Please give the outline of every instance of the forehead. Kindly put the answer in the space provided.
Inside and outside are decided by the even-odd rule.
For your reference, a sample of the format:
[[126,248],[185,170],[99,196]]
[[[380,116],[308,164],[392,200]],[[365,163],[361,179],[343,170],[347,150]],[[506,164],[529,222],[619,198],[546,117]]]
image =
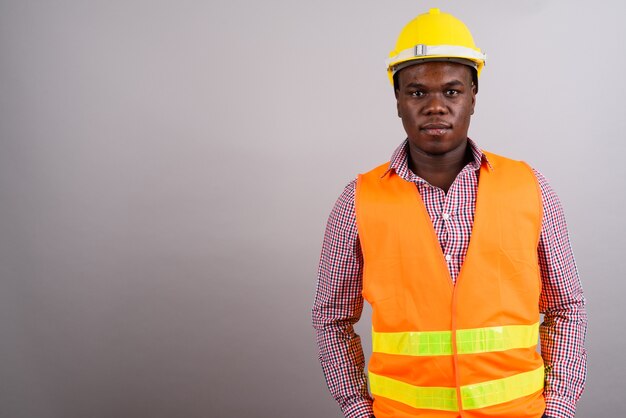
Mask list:
[[457,63],[449,62],[425,62],[404,68],[398,72],[399,81],[401,85],[408,82],[417,82],[421,84],[445,84],[454,81],[471,84],[472,80],[472,71],[469,66]]

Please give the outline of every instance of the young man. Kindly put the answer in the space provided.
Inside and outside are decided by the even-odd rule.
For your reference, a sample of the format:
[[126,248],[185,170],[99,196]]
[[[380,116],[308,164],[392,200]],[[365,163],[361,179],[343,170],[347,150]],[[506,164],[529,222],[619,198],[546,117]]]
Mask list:
[[[346,187],[330,215],[323,244],[313,316],[322,366],[331,392],[347,417],[357,417],[572,418],[584,385],[586,372],[584,299],[569,241],[560,201],[543,176],[525,164],[483,151],[467,135],[478,89],[478,77],[486,61],[465,25],[451,15],[433,9],[406,24],[388,61],[388,72],[395,91],[398,113],[408,137],[394,152],[390,161],[361,176]],[[368,367],[371,395],[367,387],[361,343],[353,328],[362,311],[363,297],[372,305],[373,353]],[[541,355],[535,350],[540,336]]]

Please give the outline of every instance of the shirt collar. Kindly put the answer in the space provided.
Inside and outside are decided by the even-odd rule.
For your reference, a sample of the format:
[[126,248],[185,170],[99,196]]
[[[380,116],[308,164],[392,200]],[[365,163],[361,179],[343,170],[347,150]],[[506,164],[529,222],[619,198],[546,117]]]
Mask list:
[[[392,169],[399,176],[405,180],[410,181],[425,181],[411,171],[408,166],[408,139],[405,139],[393,153],[390,160],[389,168],[383,175],[383,177],[389,173]],[[473,160],[466,165],[476,171],[480,169],[481,165],[485,164],[491,171],[493,168],[484,152],[482,151],[474,141],[469,138],[467,140],[473,156]]]

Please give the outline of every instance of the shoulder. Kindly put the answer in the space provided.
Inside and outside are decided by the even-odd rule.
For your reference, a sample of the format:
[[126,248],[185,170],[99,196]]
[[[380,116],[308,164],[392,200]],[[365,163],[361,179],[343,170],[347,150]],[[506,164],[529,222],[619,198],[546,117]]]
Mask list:
[[347,184],[337,200],[333,209],[333,214],[345,214],[354,213],[355,198],[359,184],[363,178],[373,179],[382,177],[389,169],[389,162],[386,162],[366,172],[359,175]]
[[513,167],[522,168],[529,173],[532,173],[532,176],[542,190],[552,190],[547,180],[539,171],[523,160],[518,160],[483,150],[484,155],[490,168],[497,170],[498,168],[509,167]]
[[382,164],[381,164],[367,172],[359,175],[358,178],[363,177],[382,177],[390,168],[390,163],[389,161]]
[[350,209],[354,207],[355,191],[356,191],[357,179],[355,178],[348,183],[344,188],[342,192],[336,201],[334,210],[342,211],[342,212]]
[[505,182],[510,187],[535,190],[533,194],[539,195],[539,187],[538,180],[531,166],[524,161],[513,159],[489,152],[483,151],[484,158],[483,167],[487,168],[486,172],[495,179]]
[[327,224],[327,232],[333,232],[342,235],[353,235],[355,232],[355,202],[356,178],[347,184],[340,195],[337,199],[330,213]]
[[505,166],[525,166],[529,168],[531,167],[528,164],[521,160],[514,159],[484,150],[482,152],[486,159],[488,164],[491,168],[495,168]]
[[535,181],[540,194],[544,215],[544,217],[549,219],[556,216],[562,216],[562,207],[559,197],[546,178],[541,172],[524,161],[512,159],[501,155],[482,150],[483,153],[487,159],[488,164],[495,169],[499,166],[516,167],[525,167],[524,171],[532,173],[532,177]]
[[340,226],[339,229],[344,229],[345,227],[354,223],[356,218],[355,203],[357,190],[360,184],[364,181],[374,181],[383,177],[389,168],[389,162],[386,162],[365,173],[359,175],[347,184],[336,201],[329,218],[329,225],[335,225]]
[[562,212],[562,208],[560,200],[557,194],[546,177],[537,169],[525,162],[512,159],[496,155],[496,160],[522,164],[526,166],[528,171],[531,172],[536,183],[540,194],[544,215],[544,216],[549,218],[558,215]]
[[560,214],[562,211],[562,207],[561,202],[557,194],[546,178],[541,172],[534,168],[532,168],[534,174],[536,178],[540,188],[544,211],[547,216],[550,216],[556,214]]

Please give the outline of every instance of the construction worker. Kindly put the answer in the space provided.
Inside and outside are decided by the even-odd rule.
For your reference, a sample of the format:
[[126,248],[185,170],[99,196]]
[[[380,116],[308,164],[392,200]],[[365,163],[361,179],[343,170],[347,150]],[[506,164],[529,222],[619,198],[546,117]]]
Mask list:
[[[586,376],[586,355],[583,347],[587,323],[582,292],[559,199],[543,176],[526,164],[484,151],[467,136],[486,56],[477,48],[467,27],[453,16],[435,8],[407,23],[387,61],[387,71],[395,93],[397,110],[407,135],[389,161],[350,182],[337,201],[328,220],[320,262],[313,316],[322,367],[330,390],[346,417],[574,418],[576,403],[582,393]],[[372,306],[372,353],[366,378],[361,343],[352,326],[361,316],[364,297]]]

